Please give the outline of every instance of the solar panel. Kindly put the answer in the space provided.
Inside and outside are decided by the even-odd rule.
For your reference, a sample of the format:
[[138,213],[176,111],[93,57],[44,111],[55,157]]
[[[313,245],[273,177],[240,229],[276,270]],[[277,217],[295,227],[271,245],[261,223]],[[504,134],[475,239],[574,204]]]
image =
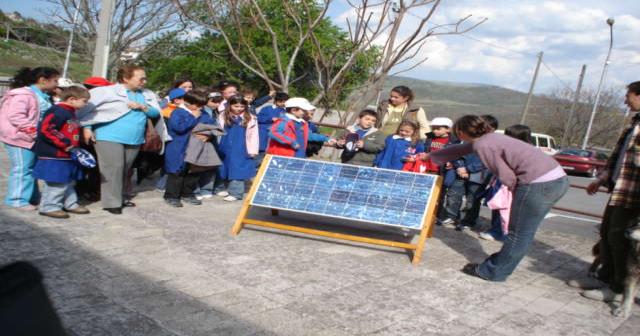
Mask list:
[[263,177],[250,203],[255,206],[368,222],[417,230],[421,230],[437,176],[407,172],[287,157],[273,156],[269,162]]

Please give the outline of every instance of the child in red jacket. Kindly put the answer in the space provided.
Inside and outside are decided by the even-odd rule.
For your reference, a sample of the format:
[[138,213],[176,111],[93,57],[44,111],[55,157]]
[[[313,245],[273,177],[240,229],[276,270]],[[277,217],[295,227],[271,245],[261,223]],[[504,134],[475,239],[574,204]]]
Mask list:
[[88,214],[89,210],[79,205],[74,187],[75,181],[82,177],[81,166],[71,158],[71,151],[79,147],[79,135],[80,127],[76,117],[76,110],[80,109],[86,105],[91,94],[83,87],[76,85],[63,89],[60,95],[61,102],[53,106],[45,113],[39,126],[34,150],[38,158],[34,171],[34,177],[44,181],[45,185],[42,195],[39,211],[41,215],[56,218],[69,218],[68,212],[76,214]]
[[307,99],[296,97],[287,100],[285,104],[286,111],[285,115],[273,124],[269,132],[269,141],[267,149],[268,154],[292,157],[306,158],[306,148],[309,135],[309,129],[308,124],[303,117],[309,111],[316,108],[309,103]]

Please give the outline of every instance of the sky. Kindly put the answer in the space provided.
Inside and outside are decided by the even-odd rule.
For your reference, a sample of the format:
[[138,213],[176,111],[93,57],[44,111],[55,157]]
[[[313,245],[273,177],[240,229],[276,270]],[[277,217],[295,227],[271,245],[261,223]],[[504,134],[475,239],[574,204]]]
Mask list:
[[[434,24],[448,23],[471,14],[470,23],[487,17],[486,22],[465,35],[439,36],[431,38],[421,54],[428,57],[427,61],[410,71],[403,73],[404,76],[427,80],[480,83],[501,86],[521,91],[528,91],[537,60],[536,53],[544,51],[543,62],[535,89],[535,93],[546,93],[557,88],[566,87],[575,88],[582,63],[587,65],[584,87],[596,89],[599,81],[609,44],[609,26],[605,23],[608,17],[614,17],[614,44],[605,85],[623,88],[624,85],[640,79],[640,0],[568,0],[564,1],[518,0],[443,0],[432,20]],[[43,20],[44,16],[39,10],[47,4],[39,0],[0,0],[0,8],[4,11],[19,11],[25,15]],[[329,15],[336,24],[345,28],[347,18],[353,15],[345,0],[335,0],[329,11]],[[412,27],[418,19],[410,15],[406,27]],[[412,12],[416,16],[420,16],[426,8]],[[407,28],[400,31],[401,38],[409,32]]]

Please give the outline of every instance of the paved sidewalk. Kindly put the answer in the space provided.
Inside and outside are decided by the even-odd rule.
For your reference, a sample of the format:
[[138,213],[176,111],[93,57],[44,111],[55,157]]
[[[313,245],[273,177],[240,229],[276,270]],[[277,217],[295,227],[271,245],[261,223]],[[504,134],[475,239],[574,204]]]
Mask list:
[[[121,216],[108,215],[96,204],[89,205],[92,214],[62,221],[1,207],[0,212],[0,265],[23,259],[36,264],[44,274],[49,294],[71,335],[386,335],[637,335],[640,328],[640,310],[635,304],[633,316],[626,320],[611,316],[609,305],[581,298],[577,290],[565,286],[564,281],[584,272],[591,260],[590,251],[594,239],[546,229],[540,230],[532,250],[513,276],[506,283],[490,283],[464,275],[458,270],[469,261],[479,261],[500,248],[500,243],[477,240],[473,233],[436,228],[435,237],[427,241],[423,262],[417,267],[412,266],[406,253],[394,249],[378,248],[314,238],[304,238],[258,229],[244,229],[237,238],[228,234],[241,203],[225,203],[218,199],[207,201],[202,205],[175,209],[165,206],[158,192],[144,190],[136,198],[137,208],[127,208]],[[4,195],[7,168],[6,155],[0,151],[0,191]],[[281,219],[309,225],[313,218],[282,212]],[[258,209],[251,216],[269,218],[269,211]],[[398,234],[386,232],[371,235],[390,237]]]

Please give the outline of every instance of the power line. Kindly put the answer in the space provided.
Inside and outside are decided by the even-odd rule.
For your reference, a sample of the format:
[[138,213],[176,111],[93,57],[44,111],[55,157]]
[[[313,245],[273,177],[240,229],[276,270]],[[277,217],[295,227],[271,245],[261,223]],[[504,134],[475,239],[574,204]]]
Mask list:
[[551,68],[550,66],[543,61],[542,62],[543,66],[548,69],[550,73],[562,84],[567,88],[570,90],[573,90],[571,86],[566,82],[559,77]]

